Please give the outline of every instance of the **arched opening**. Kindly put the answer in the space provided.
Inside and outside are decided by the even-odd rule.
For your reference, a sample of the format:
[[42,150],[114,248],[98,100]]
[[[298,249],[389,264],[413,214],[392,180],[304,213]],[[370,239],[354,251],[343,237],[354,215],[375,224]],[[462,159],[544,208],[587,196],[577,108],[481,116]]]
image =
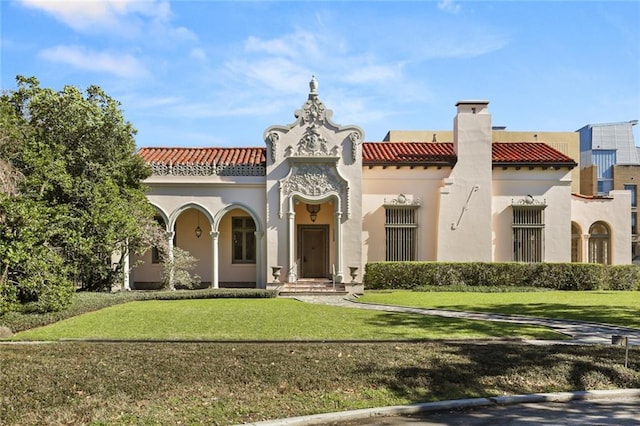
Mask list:
[[186,252],[197,260],[194,269],[190,271],[193,275],[197,275],[201,281],[198,287],[210,287],[212,282],[212,246],[211,225],[205,210],[198,206],[194,205],[181,210],[175,219],[174,226],[174,247],[178,248]]
[[[135,266],[131,269],[130,276],[131,288],[137,290],[145,290],[158,289],[162,287],[164,270],[162,260],[163,260],[161,251],[157,246],[153,246],[141,254],[131,253],[131,264]],[[168,230],[169,216],[158,206],[154,205],[155,211],[154,219],[165,234]]]
[[589,228],[589,263],[611,264],[610,253],[610,228],[603,222],[596,222]]
[[582,262],[582,231],[580,227],[577,223],[573,222],[571,224],[571,262]]
[[259,258],[259,240],[258,225],[252,215],[247,211],[237,207],[225,210],[217,222],[218,254],[218,287],[235,288],[254,288],[258,287],[257,271]]

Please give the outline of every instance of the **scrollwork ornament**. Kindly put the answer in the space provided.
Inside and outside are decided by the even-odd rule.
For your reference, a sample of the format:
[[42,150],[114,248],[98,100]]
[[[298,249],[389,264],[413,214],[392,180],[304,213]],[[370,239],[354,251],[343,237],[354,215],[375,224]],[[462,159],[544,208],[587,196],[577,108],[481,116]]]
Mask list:
[[270,149],[272,161],[275,163],[276,162],[276,158],[277,144],[279,140],[279,134],[276,132],[272,132],[268,134],[267,139]]
[[354,131],[349,134],[349,138],[351,142],[352,161],[355,163],[357,159],[357,153],[358,147],[361,143],[361,136],[359,132]]

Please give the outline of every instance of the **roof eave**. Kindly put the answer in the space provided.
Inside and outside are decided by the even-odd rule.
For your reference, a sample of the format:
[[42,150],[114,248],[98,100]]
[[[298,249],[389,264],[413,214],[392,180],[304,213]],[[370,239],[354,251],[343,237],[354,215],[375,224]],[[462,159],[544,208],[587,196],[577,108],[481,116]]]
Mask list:
[[560,169],[565,168],[572,169],[576,167],[578,163],[572,162],[505,162],[495,161],[492,163],[493,167],[514,167],[521,168],[525,167],[530,168],[547,168]]

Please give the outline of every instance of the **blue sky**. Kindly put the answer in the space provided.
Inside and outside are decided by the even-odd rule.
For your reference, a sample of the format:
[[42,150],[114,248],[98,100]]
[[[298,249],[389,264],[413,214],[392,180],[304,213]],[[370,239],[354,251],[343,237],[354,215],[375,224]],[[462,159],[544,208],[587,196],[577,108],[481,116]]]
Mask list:
[[[590,123],[604,123],[640,119],[640,1],[567,1],[563,2],[477,1],[245,1],[83,0],[0,0],[1,38],[1,89],[15,88],[15,75],[36,76],[44,87],[59,89],[68,84],[83,88],[95,84],[120,101],[126,118],[138,129],[137,146],[263,146],[263,132],[269,125],[293,123],[293,112],[305,102],[312,74],[318,79],[320,99],[334,112],[333,121],[343,125],[356,124],[365,130],[367,141],[381,141],[388,130],[451,130],[456,102],[465,99],[489,99],[493,123],[514,131],[572,131]],[[636,144],[640,145],[639,125],[635,127]]]

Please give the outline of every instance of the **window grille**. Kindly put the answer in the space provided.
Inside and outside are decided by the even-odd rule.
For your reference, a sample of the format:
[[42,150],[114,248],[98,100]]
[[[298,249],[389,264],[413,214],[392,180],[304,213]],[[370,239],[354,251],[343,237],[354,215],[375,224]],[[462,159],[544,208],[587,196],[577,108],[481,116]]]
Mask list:
[[233,263],[255,263],[256,259],[256,242],[255,235],[256,229],[254,221],[251,217],[232,217],[232,245]]
[[533,198],[529,198],[524,205],[513,205],[513,220],[512,224],[513,240],[513,260],[519,262],[542,262],[544,254],[544,212],[545,204],[537,203],[534,204]]
[[386,261],[412,261],[417,259],[417,205],[410,206],[385,206],[386,257]]

